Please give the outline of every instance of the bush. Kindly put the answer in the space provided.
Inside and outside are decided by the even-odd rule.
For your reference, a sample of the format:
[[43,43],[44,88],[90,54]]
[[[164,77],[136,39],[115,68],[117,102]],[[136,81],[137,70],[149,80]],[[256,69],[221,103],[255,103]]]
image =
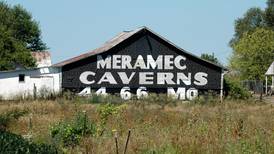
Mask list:
[[0,130],[6,130],[9,124],[12,120],[16,120],[28,113],[28,111],[26,110],[20,110],[16,109],[5,113],[1,115],[0,116]]
[[51,137],[52,137],[63,144],[63,146],[73,146],[78,145],[81,138],[82,137],[86,135],[94,135],[96,131],[96,127],[95,124],[88,120],[86,113],[82,112],[78,112],[72,121],[64,121],[60,122],[54,126],[50,128],[51,133]]
[[204,105],[204,104],[209,105],[215,105],[215,104],[220,102],[220,100],[219,96],[214,93],[215,92],[210,91],[209,92],[205,92],[205,93],[199,96],[190,102],[192,102],[192,103]]
[[101,122],[105,124],[107,120],[110,117],[108,116],[115,115],[119,114],[119,112],[126,106],[124,105],[116,106],[110,103],[106,103],[108,104],[100,105],[97,109],[97,113],[98,111]]
[[225,93],[228,98],[237,99],[247,99],[252,95],[243,87],[242,87],[240,83],[231,79],[227,79],[227,77],[224,81],[224,89]]
[[117,115],[121,113],[126,107],[126,105],[122,105],[118,106],[110,103],[106,103],[108,104],[101,105],[96,109],[98,110],[96,110],[99,115],[100,119],[100,121],[98,125],[97,131],[97,135],[99,136],[103,136],[101,135],[103,134],[105,130],[105,126],[110,116]]
[[140,100],[140,103],[147,102],[149,104],[156,104],[160,105],[162,109],[167,105],[176,105],[177,101],[178,102],[180,101],[176,98],[173,98],[169,96],[166,94],[159,94],[153,93],[149,95],[147,95],[149,96],[142,99],[144,100]]
[[116,95],[105,95],[107,96],[101,95],[93,94],[89,96],[88,99],[88,103],[96,104],[100,103],[98,104],[104,103],[119,104],[123,103],[124,102],[126,101],[124,100],[120,97]]
[[49,154],[53,154],[57,153],[57,149],[54,146],[45,144],[38,144],[32,143],[26,140],[20,136],[9,132],[3,131],[0,130],[0,153],[22,153]]

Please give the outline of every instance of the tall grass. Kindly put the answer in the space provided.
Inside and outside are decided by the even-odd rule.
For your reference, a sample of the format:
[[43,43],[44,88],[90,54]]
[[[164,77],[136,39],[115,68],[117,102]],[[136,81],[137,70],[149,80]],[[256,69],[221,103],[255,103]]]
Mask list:
[[106,118],[103,126],[105,130],[102,135],[85,136],[80,140],[78,145],[70,148],[62,147],[64,152],[71,153],[85,152],[94,153],[115,153],[115,146],[113,130],[117,130],[118,134],[119,151],[122,152],[128,134],[128,128],[132,130],[127,152],[130,153],[274,153],[274,108],[272,104],[264,103],[255,103],[249,100],[241,101],[225,101],[221,104],[216,98],[200,98],[205,100],[190,103],[171,100],[162,96],[152,96],[142,100],[131,100],[126,102],[126,105],[120,100],[112,107],[119,108],[122,104],[123,108],[118,114],[108,114],[110,109],[102,111],[102,104],[106,104],[115,99],[101,98],[95,98],[103,100],[101,104],[97,104],[94,98],[77,98],[67,99],[61,98],[54,100],[35,100],[15,102],[0,102],[0,114],[8,110],[18,109],[27,110],[29,114],[24,115],[8,126],[9,131],[18,134],[24,135],[28,133],[30,115],[32,115],[32,130],[34,142],[51,143],[53,140],[50,134],[50,126],[53,126],[61,121],[68,121],[73,119],[75,114],[81,111],[85,111],[88,119],[99,125],[102,120],[102,114],[99,112],[104,112],[109,116]]

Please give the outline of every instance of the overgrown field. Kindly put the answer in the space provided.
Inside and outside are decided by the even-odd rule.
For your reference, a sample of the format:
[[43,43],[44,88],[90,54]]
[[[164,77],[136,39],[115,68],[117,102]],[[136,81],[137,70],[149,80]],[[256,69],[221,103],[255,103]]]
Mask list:
[[[161,99],[157,104],[147,100],[139,101],[132,101],[125,103],[118,103],[111,104],[103,103],[97,104],[90,100],[70,99],[57,99],[53,101],[40,100],[18,101],[2,101],[0,104],[1,123],[5,123],[2,129],[15,134],[26,135],[32,143],[46,143],[44,144],[55,146],[59,153],[94,153],[98,154],[111,153],[116,153],[116,148],[114,136],[116,132],[118,136],[118,141],[119,153],[123,152],[128,134],[128,130],[131,129],[131,133],[128,144],[127,153],[216,153],[274,153],[274,105],[268,103],[248,101],[226,101],[222,103],[212,100],[204,104],[193,102],[189,103],[175,102],[164,104]],[[5,121],[3,116],[13,116],[13,118]],[[14,113],[23,113],[20,115],[14,115]],[[165,99],[167,102],[172,100]]]

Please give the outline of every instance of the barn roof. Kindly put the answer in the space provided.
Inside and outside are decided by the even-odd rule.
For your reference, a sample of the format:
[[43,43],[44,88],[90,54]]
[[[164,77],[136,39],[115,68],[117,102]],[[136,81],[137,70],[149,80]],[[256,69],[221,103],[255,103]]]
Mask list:
[[188,52],[181,48],[176,45],[175,44],[156,33],[154,32],[150,29],[146,27],[141,27],[131,31],[124,31],[120,33],[110,40],[105,43],[100,47],[91,51],[88,52],[72,58],[61,62],[53,65],[55,67],[61,67],[66,65],[92,56],[95,55],[106,52],[117,45],[128,39],[134,35],[138,33],[143,31],[147,31],[155,35],[165,41],[171,45],[175,47],[186,54],[187,54],[202,61],[206,61],[205,62],[218,67],[224,70],[228,70],[226,68],[222,66],[211,62],[200,58],[200,57],[197,56],[192,54],[193,53]]
[[270,66],[265,74],[265,75],[269,76],[273,76],[274,74],[274,60],[273,62]]

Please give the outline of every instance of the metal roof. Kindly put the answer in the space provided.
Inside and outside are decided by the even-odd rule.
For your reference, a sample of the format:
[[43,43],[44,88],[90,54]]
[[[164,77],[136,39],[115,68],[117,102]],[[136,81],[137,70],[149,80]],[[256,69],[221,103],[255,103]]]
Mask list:
[[272,63],[265,74],[267,76],[274,76],[274,60]]
[[58,67],[62,67],[63,66],[77,61],[88,57],[102,53],[107,51],[117,45],[123,41],[127,39],[131,36],[137,33],[143,29],[144,28],[138,28],[138,29],[131,31],[125,31],[120,33],[110,40],[105,43],[100,47],[96,49],[80,55],[67,60],[61,62],[53,65],[54,66]]
[[171,45],[175,47],[180,50],[186,54],[187,54],[202,61],[204,61],[210,64],[218,67],[224,70],[226,70],[228,69],[223,66],[219,65],[203,59],[197,56],[192,54],[193,53],[188,52],[181,48],[176,45],[170,41],[166,39],[158,34],[154,32],[150,29],[146,27],[141,27],[131,31],[125,31],[120,33],[110,40],[105,43],[100,47],[96,49],[72,58],[61,62],[53,65],[55,67],[61,67],[66,65],[94,55],[96,55],[107,51],[124,41],[126,40],[135,34],[144,30],[148,31],[157,36]]

